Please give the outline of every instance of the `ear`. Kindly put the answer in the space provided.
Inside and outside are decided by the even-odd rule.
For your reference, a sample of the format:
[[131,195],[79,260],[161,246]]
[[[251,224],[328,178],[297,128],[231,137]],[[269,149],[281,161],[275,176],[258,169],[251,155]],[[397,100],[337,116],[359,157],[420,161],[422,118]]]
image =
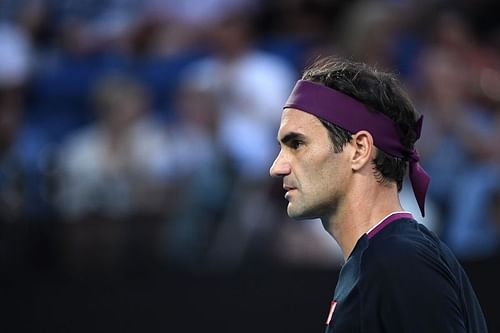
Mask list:
[[375,152],[372,135],[368,131],[363,130],[353,134],[351,143],[354,149],[354,153],[352,156],[351,161],[352,169],[356,171],[361,169],[367,165],[373,160]]

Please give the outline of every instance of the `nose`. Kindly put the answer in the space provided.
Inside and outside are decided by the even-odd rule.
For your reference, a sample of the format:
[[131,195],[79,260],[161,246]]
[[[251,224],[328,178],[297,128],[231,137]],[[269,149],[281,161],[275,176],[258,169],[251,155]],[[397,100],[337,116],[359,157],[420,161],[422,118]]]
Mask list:
[[291,173],[291,166],[289,162],[284,159],[281,152],[279,154],[274,161],[270,168],[269,172],[271,177],[283,177]]

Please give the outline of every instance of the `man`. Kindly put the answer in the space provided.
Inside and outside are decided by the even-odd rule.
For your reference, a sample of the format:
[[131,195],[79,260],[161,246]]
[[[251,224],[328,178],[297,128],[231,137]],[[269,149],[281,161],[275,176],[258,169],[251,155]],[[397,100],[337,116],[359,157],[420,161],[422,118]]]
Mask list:
[[398,196],[408,164],[410,178],[422,215],[429,178],[419,164],[419,156],[413,145],[420,135],[422,117],[418,118],[413,105],[394,77],[363,64],[327,58],[317,62],[306,71],[297,83],[285,105],[278,134],[281,150],[270,170],[271,176],[282,177],[288,203],[287,212],[294,219],[320,218],[325,228],[335,238],[342,250],[345,259],[327,318],[327,332],[343,333],[370,332],[427,332],[487,332],[486,323],[476,296],[465,273],[451,252],[436,236],[414,220],[411,213],[403,211]]

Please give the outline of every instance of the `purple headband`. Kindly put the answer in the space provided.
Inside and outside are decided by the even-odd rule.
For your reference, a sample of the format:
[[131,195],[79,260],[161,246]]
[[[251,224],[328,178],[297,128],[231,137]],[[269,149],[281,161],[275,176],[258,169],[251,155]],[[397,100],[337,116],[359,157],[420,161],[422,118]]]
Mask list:
[[[395,123],[383,113],[370,111],[364,104],[347,95],[318,83],[303,80],[299,80],[296,84],[284,107],[285,108],[294,108],[309,113],[334,124],[352,133],[365,130],[371,133],[375,146],[390,155],[409,159],[409,174],[415,196],[423,217],[424,214],[425,197],[430,180],[429,176],[419,163],[420,157],[416,149],[408,150],[401,144],[399,132]],[[417,120],[416,134],[419,139],[422,127],[423,115]]]

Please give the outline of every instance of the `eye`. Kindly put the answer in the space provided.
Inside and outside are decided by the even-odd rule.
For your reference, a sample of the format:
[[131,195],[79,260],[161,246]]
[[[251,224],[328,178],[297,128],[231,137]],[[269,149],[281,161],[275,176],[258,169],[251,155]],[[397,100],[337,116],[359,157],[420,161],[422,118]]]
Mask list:
[[297,149],[304,144],[304,142],[300,140],[296,139],[295,139],[291,141],[290,142],[289,146],[293,149]]

